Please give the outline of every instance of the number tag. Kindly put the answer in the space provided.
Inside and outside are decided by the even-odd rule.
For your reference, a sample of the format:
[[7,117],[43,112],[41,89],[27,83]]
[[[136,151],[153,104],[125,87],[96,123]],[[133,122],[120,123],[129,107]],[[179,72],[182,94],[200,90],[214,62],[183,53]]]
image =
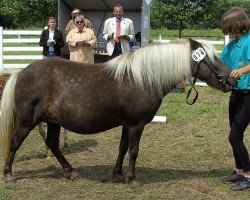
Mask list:
[[206,53],[203,48],[199,47],[199,48],[193,51],[192,53],[192,57],[194,61],[199,62],[205,58],[206,54]]

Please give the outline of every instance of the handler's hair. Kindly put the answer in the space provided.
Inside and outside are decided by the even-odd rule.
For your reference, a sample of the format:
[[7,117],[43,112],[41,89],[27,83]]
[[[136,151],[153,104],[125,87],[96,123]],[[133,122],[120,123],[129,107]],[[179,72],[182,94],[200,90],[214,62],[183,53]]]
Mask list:
[[234,34],[244,34],[250,31],[250,21],[247,15],[244,11],[244,10],[238,7],[233,7],[222,16],[221,23],[222,32],[225,34],[231,33]]
[[122,5],[118,4],[115,4],[113,9],[117,8],[121,8],[123,11],[123,9]]
[[51,16],[49,17],[48,18],[48,22],[51,20],[55,20],[57,23],[57,21],[56,17],[52,16]]
[[84,15],[79,15],[75,18],[74,22],[76,23],[76,21],[82,20],[85,25],[85,19]]

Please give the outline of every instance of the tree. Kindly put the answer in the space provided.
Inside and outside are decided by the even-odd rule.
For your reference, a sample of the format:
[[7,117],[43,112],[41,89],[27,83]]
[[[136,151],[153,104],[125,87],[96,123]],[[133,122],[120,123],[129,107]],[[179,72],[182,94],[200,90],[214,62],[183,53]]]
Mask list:
[[153,4],[151,12],[152,20],[151,24],[154,26],[154,25],[159,26],[160,24],[160,28],[166,27],[170,29],[179,29],[179,37],[181,37],[181,32],[183,28],[187,27],[191,20],[200,14],[205,4],[205,2],[208,3],[216,0],[206,0],[208,1],[202,0],[182,0],[178,1],[172,0],[156,0]]
[[46,25],[47,18],[50,16],[57,16],[57,0],[45,0],[41,1],[37,0],[10,0],[12,1],[6,0],[1,0],[1,4],[0,11],[5,22],[7,18],[12,20],[12,25],[15,27],[22,28],[43,26]]
[[181,30],[185,28],[218,28],[220,23],[221,15],[226,12],[229,8],[236,5],[242,7],[242,0],[182,0],[178,1],[172,0],[154,0],[151,10],[151,22],[152,28],[162,28],[175,29],[179,29],[179,37],[181,37]]

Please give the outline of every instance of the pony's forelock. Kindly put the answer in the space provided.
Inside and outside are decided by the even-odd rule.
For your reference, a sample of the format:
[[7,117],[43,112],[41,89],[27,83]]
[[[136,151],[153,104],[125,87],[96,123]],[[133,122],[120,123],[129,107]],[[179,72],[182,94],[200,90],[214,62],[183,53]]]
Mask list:
[[215,60],[215,56],[218,57],[218,55],[216,51],[216,50],[212,44],[207,41],[203,40],[199,41],[202,46],[206,52],[208,57],[209,57],[209,58],[213,63],[217,62]]

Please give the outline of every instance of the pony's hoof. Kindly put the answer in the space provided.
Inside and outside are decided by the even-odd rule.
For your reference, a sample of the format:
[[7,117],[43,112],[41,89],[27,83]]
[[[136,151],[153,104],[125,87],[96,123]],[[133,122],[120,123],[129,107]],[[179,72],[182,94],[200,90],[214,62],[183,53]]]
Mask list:
[[133,180],[127,180],[127,183],[132,187],[136,187],[143,186],[143,183],[139,181]]
[[72,173],[73,172],[64,172],[64,177],[67,179],[71,179]]
[[67,171],[69,172],[64,172],[64,176],[66,179],[75,180],[79,180],[81,177],[79,173],[74,171],[73,172]]
[[126,180],[124,176],[119,174],[117,174],[113,176],[113,182],[116,183],[126,183]]
[[47,155],[46,158],[48,160],[49,160],[54,156],[52,155]]
[[71,175],[70,179],[73,180],[80,180],[81,178],[80,174],[78,172],[74,171],[71,173]]
[[17,179],[11,176],[7,176],[9,175],[6,176],[1,178],[2,181],[0,181],[8,184],[16,184],[17,180]]
[[65,142],[63,146],[66,150],[67,149],[69,148],[69,143]]
[[17,180],[14,178],[10,179],[6,179],[5,182],[5,183],[10,184],[16,184]]

